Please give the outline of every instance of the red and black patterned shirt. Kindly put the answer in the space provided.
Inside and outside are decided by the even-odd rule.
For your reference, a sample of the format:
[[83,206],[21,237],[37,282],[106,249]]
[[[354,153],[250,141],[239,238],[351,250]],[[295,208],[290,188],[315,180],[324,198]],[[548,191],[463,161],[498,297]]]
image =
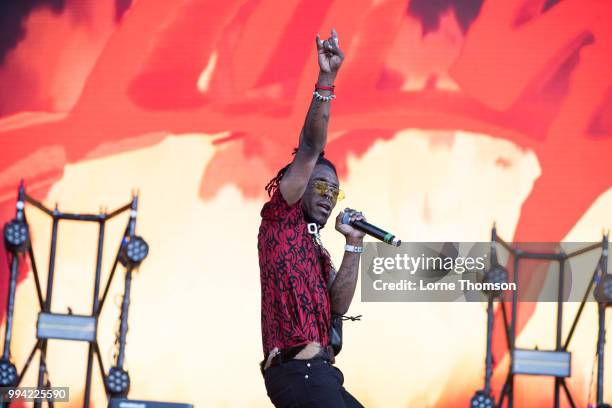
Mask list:
[[332,265],[329,255],[325,249],[315,241],[314,236],[309,233],[308,226],[303,213],[301,199],[289,207],[278,188],[261,210],[262,220],[258,236],[258,246],[261,286],[261,325],[264,357],[275,347],[282,348],[293,347],[316,341],[326,347],[329,342],[330,314],[330,304],[327,286]]

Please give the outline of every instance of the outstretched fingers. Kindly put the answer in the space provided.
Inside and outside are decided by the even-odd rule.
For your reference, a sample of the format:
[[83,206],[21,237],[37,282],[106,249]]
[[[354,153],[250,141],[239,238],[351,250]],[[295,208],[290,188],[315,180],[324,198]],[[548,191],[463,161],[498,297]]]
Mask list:
[[335,55],[337,55],[342,58],[344,58],[344,54],[343,52],[339,47],[339,40],[338,35],[335,29],[331,29],[331,37],[327,41],[329,44],[328,52],[329,51]]
[[335,29],[331,29],[331,35],[327,40],[322,40],[319,34],[316,35],[315,42],[319,53],[324,52],[328,52],[334,55],[337,55],[343,58],[344,56],[343,52],[339,47],[339,40],[338,35]]
[[321,39],[319,34],[317,33],[315,41],[316,42],[317,50],[320,51],[324,49],[324,45],[322,40]]

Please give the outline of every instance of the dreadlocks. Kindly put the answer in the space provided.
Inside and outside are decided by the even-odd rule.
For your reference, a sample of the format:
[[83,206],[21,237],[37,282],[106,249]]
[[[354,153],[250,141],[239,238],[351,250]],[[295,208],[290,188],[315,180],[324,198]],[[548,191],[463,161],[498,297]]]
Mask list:
[[[289,163],[278,171],[277,175],[269,181],[265,188],[265,189],[270,197],[278,188],[280,181],[286,173],[292,163]],[[324,157],[324,150],[319,155],[317,160],[316,165],[322,164],[327,166],[333,170],[337,175],[336,169],[333,163]],[[295,148],[292,154],[294,157],[297,152],[298,148]]]

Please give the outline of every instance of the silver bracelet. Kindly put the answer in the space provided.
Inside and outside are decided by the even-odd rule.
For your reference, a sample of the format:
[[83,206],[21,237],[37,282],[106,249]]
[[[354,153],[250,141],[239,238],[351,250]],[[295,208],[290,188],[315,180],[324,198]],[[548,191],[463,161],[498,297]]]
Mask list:
[[353,253],[362,253],[364,252],[364,248],[361,246],[354,246],[349,244],[345,244],[345,251]]
[[324,96],[318,93],[319,92],[315,90],[313,93],[313,94],[315,98],[316,99],[320,101],[325,101],[327,102],[333,100],[331,99],[335,99],[336,95],[334,94],[332,94],[328,96]]

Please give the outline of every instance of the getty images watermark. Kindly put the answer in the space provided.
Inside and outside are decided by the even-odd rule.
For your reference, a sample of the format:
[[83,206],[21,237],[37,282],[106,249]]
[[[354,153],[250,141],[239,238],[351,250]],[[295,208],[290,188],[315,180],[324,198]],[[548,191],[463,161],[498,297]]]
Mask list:
[[[518,261],[519,286],[513,278],[515,263],[512,254],[497,244],[494,259],[491,254],[491,242],[473,243],[437,243],[404,243],[399,247],[393,247],[383,243],[366,243],[361,265],[361,301],[372,302],[422,302],[486,301],[488,292],[501,292],[509,300],[515,293],[520,301],[557,301],[559,293],[558,288],[559,273],[563,270],[565,282],[564,301],[580,301],[588,285],[599,258],[597,253],[586,254],[559,267],[559,261]],[[521,248],[525,251],[557,253],[583,247],[591,243],[521,243]],[[491,282],[484,278],[492,263],[497,263],[507,268],[510,280]]]

